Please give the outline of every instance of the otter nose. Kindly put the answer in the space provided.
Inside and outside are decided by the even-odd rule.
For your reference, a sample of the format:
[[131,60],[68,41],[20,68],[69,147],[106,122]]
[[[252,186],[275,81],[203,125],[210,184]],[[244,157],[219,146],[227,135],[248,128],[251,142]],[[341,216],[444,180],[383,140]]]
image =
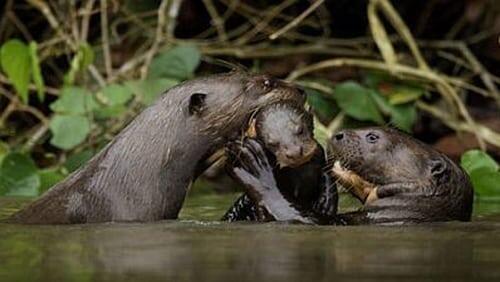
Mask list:
[[343,139],[345,135],[343,132],[339,132],[334,135],[334,139],[337,141],[339,141]]
[[296,146],[294,147],[288,148],[288,149],[285,154],[287,158],[292,159],[296,159],[300,158],[303,154],[303,147],[301,146]]

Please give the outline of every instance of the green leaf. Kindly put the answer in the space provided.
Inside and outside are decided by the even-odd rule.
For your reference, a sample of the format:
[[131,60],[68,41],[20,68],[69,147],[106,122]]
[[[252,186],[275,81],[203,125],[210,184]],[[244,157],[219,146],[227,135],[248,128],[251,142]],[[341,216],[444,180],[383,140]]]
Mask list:
[[60,97],[54,102],[49,106],[52,110],[58,113],[75,114],[84,114],[92,111],[98,108],[98,105],[91,93],[85,89],[79,87],[67,86],[62,89]]
[[9,146],[5,143],[1,141],[0,142],[0,162],[1,162],[3,158],[9,151]]
[[40,179],[40,194],[46,191],[53,186],[61,181],[65,179],[66,175],[60,168],[52,168],[48,169],[44,169],[38,172]]
[[132,98],[133,94],[132,90],[128,87],[117,84],[110,84],[103,88],[100,92],[101,93],[105,103],[112,106],[118,105],[122,105],[129,101]]
[[379,92],[375,91],[371,91],[370,93],[377,106],[382,113],[386,116],[390,116],[393,110],[394,105],[389,104],[388,100],[382,95]]
[[28,47],[22,42],[16,39],[14,39],[4,43],[0,51],[0,61],[3,69],[14,86],[23,103],[28,103],[28,89],[30,78],[31,65],[30,60],[30,52]]
[[498,163],[486,153],[479,150],[469,150],[461,156],[461,165],[469,175],[475,191],[478,194],[482,197],[500,197],[500,172]]
[[76,76],[78,72],[87,68],[93,61],[95,56],[93,51],[91,47],[88,43],[82,43],[79,47],[70,64],[70,68],[68,72],[64,77],[64,81],[66,85],[70,85],[74,83]]
[[40,178],[37,172],[37,168],[34,162],[29,156],[19,153],[15,153],[13,152],[4,157],[0,165],[0,195],[17,196],[37,196],[39,192],[40,182]]
[[372,98],[376,101],[377,105],[382,112],[387,116],[391,116],[391,123],[397,127],[407,132],[411,132],[411,130],[417,118],[417,113],[415,104],[411,103],[404,104],[400,105],[394,105],[390,104],[386,97],[383,97],[380,93],[376,91],[371,91]]
[[489,167],[479,167],[471,172],[469,175],[474,188],[475,193],[476,193],[481,197],[500,197],[500,172],[496,171],[492,171]]
[[334,97],[338,104],[346,113],[348,115],[356,119],[364,121],[372,121],[382,125],[384,122],[383,118],[378,108],[376,103],[373,99],[371,93],[373,90],[368,89],[355,82],[349,81],[337,85],[334,90]]
[[81,54],[81,69],[85,69],[86,68],[94,62],[95,56],[94,52],[92,48],[88,43],[84,42],[85,43],[81,44],[78,52]]
[[199,51],[196,47],[188,45],[175,47],[160,54],[153,59],[149,71],[149,78],[172,78],[180,80],[184,80],[192,77],[196,69],[200,63],[201,55]]
[[125,113],[127,111],[127,107],[124,105],[115,105],[111,106],[105,107],[99,109],[95,111],[95,116],[93,117],[97,120],[104,120],[109,118],[118,117]]
[[499,171],[499,166],[496,161],[492,158],[486,153],[482,151],[478,150],[470,150],[466,152],[461,156],[461,165],[469,174],[478,169],[484,168],[488,169],[492,171]]
[[420,98],[425,92],[424,88],[413,87],[405,85],[398,85],[394,87],[389,91],[388,95],[389,103],[393,105],[405,104],[406,103],[414,101]]
[[332,101],[328,99],[318,91],[311,89],[306,89],[307,96],[307,101],[309,105],[313,108],[315,113],[319,118],[321,120],[329,120],[333,118],[337,112],[335,109],[334,105],[332,105]]
[[85,163],[93,157],[94,153],[92,150],[85,150],[78,153],[72,154],[74,155],[69,156],[64,165],[68,170],[70,173],[76,170]]
[[149,79],[144,81],[138,80],[134,81],[130,81],[126,84],[132,91],[144,104],[148,105],[152,103],[162,94],[167,90],[174,86],[180,82],[178,80],[168,79]]
[[36,87],[39,100],[44,102],[45,94],[45,86],[43,78],[41,71],[39,59],[37,52],[37,44],[35,41],[31,41],[29,45],[31,64],[31,69],[32,77]]
[[393,107],[391,113],[391,121],[394,125],[403,130],[407,132],[411,132],[414,124],[415,124],[417,117],[417,112],[415,104],[405,104],[403,105],[398,105]]
[[369,72],[364,75],[364,79],[363,81],[368,87],[373,89],[382,94],[382,96],[387,97],[390,104],[394,105],[405,104],[416,100],[427,93],[425,89],[418,84],[406,81],[397,80],[392,77],[386,73],[376,72]]
[[51,120],[50,124],[50,128],[53,135],[50,141],[51,144],[59,148],[67,150],[71,149],[84,141],[90,131],[90,122],[86,117],[78,115],[63,115],[55,114]]

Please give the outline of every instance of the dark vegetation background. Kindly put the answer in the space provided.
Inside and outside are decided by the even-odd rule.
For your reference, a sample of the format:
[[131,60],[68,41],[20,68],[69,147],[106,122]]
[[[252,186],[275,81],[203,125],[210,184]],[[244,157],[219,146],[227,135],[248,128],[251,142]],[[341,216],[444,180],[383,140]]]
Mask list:
[[286,1],[208,0],[133,1],[105,0],[69,1],[57,0],[3,0],[0,7],[0,195],[21,196],[37,196],[76,169],[107,143],[140,111],[165,90],[184,80],[207,74],[228,71],[232,66],[241,65],[254,72],[265,73],[295,82],[308,90],[310,103],[316,114],[316,137],[321,140],[339,128],[372,125],[385,125],[397,127],[434,146],[462,164],[469,173],[480,197],[490,199],[500,196],[500,173],[497,161],[500,156],[500,95],[498,89],[500,82],[500,0],[410,0],[402,1],[376,0]]

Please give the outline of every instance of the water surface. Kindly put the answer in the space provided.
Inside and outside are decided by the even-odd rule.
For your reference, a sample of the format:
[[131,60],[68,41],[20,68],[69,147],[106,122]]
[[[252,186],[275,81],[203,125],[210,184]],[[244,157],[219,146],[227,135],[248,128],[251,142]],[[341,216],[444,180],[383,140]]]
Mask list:
[[[357,227],[288,225],[276,223],[258,224],[229,224],[213,221],[219,218],[236,196],[202,195],[189,199],[179,221],[166,221],[144,224],[103,224],[60,226],[46,226],[0,225],[0,281],[236,281],[500,281],[500,215],[498,203],[482,203],[476,206],[477,214],[473,223],[444,223],[413,226],[361,226]],[[0,198],[0,218],[19,207],[23,200],[8,198]]]

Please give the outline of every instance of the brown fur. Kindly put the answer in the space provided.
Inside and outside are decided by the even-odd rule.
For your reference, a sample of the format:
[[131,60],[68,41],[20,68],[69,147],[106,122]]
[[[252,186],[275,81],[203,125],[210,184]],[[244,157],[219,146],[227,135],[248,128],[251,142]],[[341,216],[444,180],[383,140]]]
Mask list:
[[221,148],[226,141],[239,134],[246,124],[249,117],[254,110],[277,100],[285,100],[299,104],[305,102],[302,92],[293,86],[266,76],[232,72],[188,81],[171,89],[162,95],[156,102],[141,113],[99,153],[81,168],[56,185],[38,199],[11,217],[8,221],[22,223],[57,224],[115,221],[150,221],[176,218],[183,203],[187,190],[200,172],[205,161],[211,154]]
[[[457,165],[446,156],[427,145],[397,130],[385,128],[364,128],[366,129],[345,130],[332,137],[330,144],[330,154],[332,159],[338,161],[342,165],[343,169],[340,174],[334,167],[334,174],[339,175],[343,178],[342,182],[354,187],[351,191],[361,200],[365,203],[364,209],[357,213],[346,215],[350,223],[417,222],[458,220],[467,221],[471,218],[473,198],[473,191],[471,183],[466,173]],[[347,175],[354,175],[357,180],[351,181],[341,175],[347,171]]]

